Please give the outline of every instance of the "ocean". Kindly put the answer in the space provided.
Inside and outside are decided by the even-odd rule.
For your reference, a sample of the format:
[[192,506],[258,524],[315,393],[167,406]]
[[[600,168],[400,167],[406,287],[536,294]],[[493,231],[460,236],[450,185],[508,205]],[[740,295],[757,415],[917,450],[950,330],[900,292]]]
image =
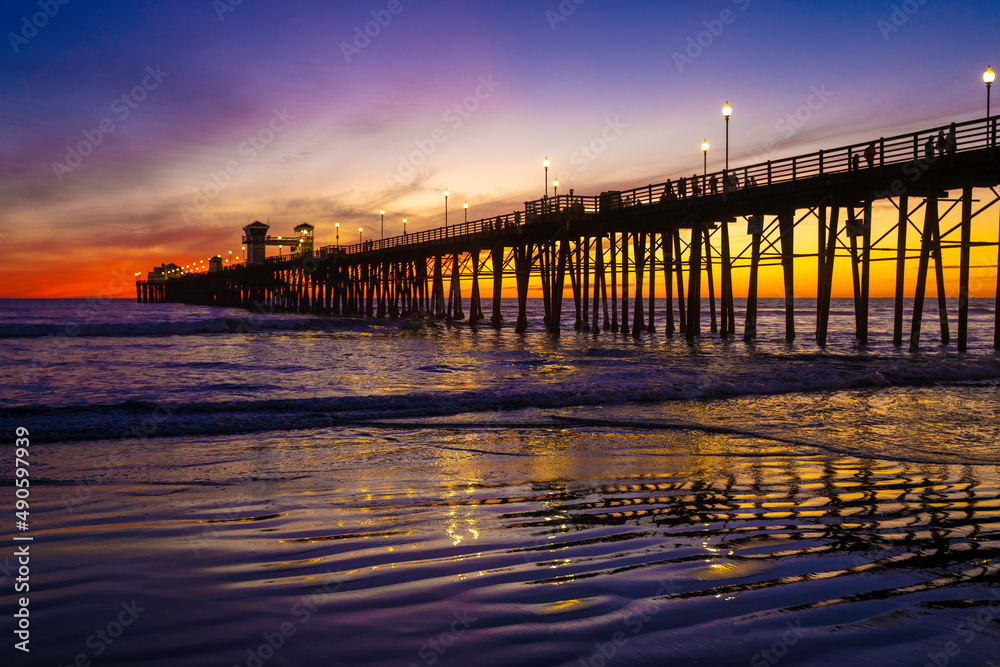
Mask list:
[[[940,344],[935,303],[928,304],[920,353],[891,346],[892,300],[872,300],[870,345],[855,345],[851,300],[833,300],[828,346],[814,344],[815,303],[799,299],[796,342],[784,342],[784,300],[761,300],[756,342],[723,341],[706,333],[695,342],[665,336],[660,312],[654,334],[577,333],[566,311],[559,337],[542,330],[541,301],[529,303],[529,331],[514,334],[515,302],[504,301],[505,328],[426,320],[357,319],[112,300],[0,300],[0,424],[9,444],[0,465],[7,514],[0,563],[4,610],[4,664],[267,667],[279,665],[465,666],[828,665],[999,665],[1000,659],[1000,357],[993,350],[993,301],[972,300],[968,354]],[[29,478],[27,530],[15,528],[15,497]],[[19,609],[29,609],[30,654],[17,649],[18,638]],[[18,428],[30,443],[15,460]],[[737,301],[738,334],[742,334],[742,302]],[[949,300],[952,330],[958,304]],[[30,565],[17,560],[27,544]],[[26,575],[30,590],[14,592]]]

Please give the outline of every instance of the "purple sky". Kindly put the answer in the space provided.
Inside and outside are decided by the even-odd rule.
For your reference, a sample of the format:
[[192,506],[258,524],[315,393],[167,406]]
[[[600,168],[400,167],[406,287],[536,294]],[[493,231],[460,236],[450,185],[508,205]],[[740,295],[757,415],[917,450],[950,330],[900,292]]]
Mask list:
[[462,201],[470,201],[470,220],[509,211],[544,193],[542,158],[552,161],[548,176],[583,195],[656,182],[702,170],[701,141],[710,140],[709,169],[722,168],[725,140],[722,105],[731,102],[730,162],[739,165],[985,115],[984,69],[994,63],[999,23],[991,3],[967,1],[796,3],[731,0],[697,3],[567,1],[486,3],[369,2],[159,1],[102,3],[14,0],[0,10],[4,36],[1,150],[0,296],[63,296],[98,293],[115,273],[238,251],[241,226],[256,218],[270,220],[273,234],[289,233],[302,220],[315,224],[320,244],[333,243],[335,220],[356,239],[359,225],[378,238],[378,208],[386,207],[386,236],[399,233],[404,215],[410,232],[443,224],[443,188],[450,187],[450,215],[460,220]]

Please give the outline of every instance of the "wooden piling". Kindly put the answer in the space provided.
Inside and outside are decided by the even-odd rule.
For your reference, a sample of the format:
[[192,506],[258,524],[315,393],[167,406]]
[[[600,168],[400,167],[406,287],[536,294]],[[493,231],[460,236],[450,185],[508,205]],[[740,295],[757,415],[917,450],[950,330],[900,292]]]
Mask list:
[[629,265],[628,256],[628,234],[624,231],[621,236],[622,264],[621,268],[622,274],[622,319],[620,331],[623,334],[629,334],[628,317]]
[[752,248],[750,274],[746,307],[746,312],[744,334],[744,342],[749,342],[756,337],[757,311],[757,293],[758,271],[760,255],[761,238],[762,234],[752,234]]
[[617,244],[616,233],[610,232],[610,268],[611,290],[611,331],[618,333],[619,327],[617,309]]
[[950,334],[944,277],[944,268],[942,256],[942,245],[940,233],[940,222],[939,217],[935,216],[933,227],[932,254],[935,264],[935,271],[941,340],[943,345],[948,345],[950,341]]
[[710,332],[714,334],[718,332],[715,294],[714,283],[714,272],[712,263],[712,259],[710,231],[707,224],[703,231],[706,272],[707,279],[708,295],[710,306]]
[[700,335],[701,283],[701,266],[702,232],[697,224],[691,228],[691,241],[689,247],[689,272],[687,301],[688,311],[685,332],[686,337],[690,342]]
[[500,328],[503,321],[501,310],[502,283],[504,256],[504,248],[502,243],[497,243],[491,250],[491,267],[493,275],[493,290],[491,324],[496,328]]
[[933,228],[937,226],[937,217],[938,209],[936,196],[932,195],[927,197],[925,204],[925,220],[922,235],[917,278],[914,295],[912,321],[909,348],[910,352],[917,352],[919,348],[919,342],[922,316],[926,287],[928,264],[930,258],[934,235]]
[[825,346],[827,342],[827,336],[832,290],[832,279],[836,254],[838,230],[839,207],[831,206],[828,234],[828,239],[825,246],[824,271],[822,278],[822,296],[818,305],[818,320],[816,340],[820,346]]
[[794,291],[794,211],[788,210],[779,213],[779,234],[781,253],[781,262],[783,271],[785,306],[785,341],[791,343],[796,337],[794,319],[795,302]]
[[634,297],[633,323],[632,330],[633,338],[638,338],[641,332],[645,328],[643,306],[643,282],[646,257],[645,253],[646,247],[646,237],[644,233],[635,233],[633,237],[633,248],[635,279],[636,283]]
[[971,234],[972,222],[972,187],[965,187],[963,191],[962,199],[960,257],[959,299],[958,324],[958,339],[957,344],[959,352],[966,352],[968,344],[969,283],[970,273]]
[[904,307],[905,267],[908,220],[908,199],[907,195],[900,195],[898,205],[897,230],[897,243],[895,275],[894,321],[893,328],[893,345],[899,348],[902,344],[902,338]]
[[687,328],[687,315],[685,311],[685,294],[683,274],[683,262],[680,238],[680,228],[674,230],[673,235],[674,258],[677,289],[678,317],[678,332],[685,335]]
[[649,247],[648,270],[649,276],[648,299],[648,322],[646,328],[647,333],[653,333],[655,330],[655,287],[656,265],[655,256],[657,243],[656,242],[656,233],[649,234]]

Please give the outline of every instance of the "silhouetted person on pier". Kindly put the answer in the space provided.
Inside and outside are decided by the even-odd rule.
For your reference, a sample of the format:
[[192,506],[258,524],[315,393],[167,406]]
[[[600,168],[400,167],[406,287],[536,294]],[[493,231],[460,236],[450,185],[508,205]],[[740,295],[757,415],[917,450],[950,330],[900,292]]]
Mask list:
[[514,222],[515,226],[520,226],[521,224],[521,219],[520,212],[515,212],[514,217]]
[[956,134],[957,128],[955,123],[951,123],[947,137],[947,148],[949,155],[954,155],[957,149],[957,138]]
[[729,177],[729,184],[731,190],[735,190],[739,189],[739,181],[738,176],[736,172],[732,172]]
[[868,146],[865,150],[863,154],[869,168],[874,167],[874,160],[877,154],[877,150],[875,146],[875,142],[873,140]]
[[709,180],[709,187],[711,194],[718,194],[718,179],[714,173]]
[[[935,154],[935,141],[933,136],[929,136],[927,140],[924,145],[924,159],[930,162],[933,162]],[[940,139],[938,143],[940,146]],[[942,151],[943,154],[943,148]]]
[[661,201],[667,200],[671,200],[675,198],[673,187],[671,181],[668,179],[665,184],[663,194],[661,197]]
[[860,157],[858,154],[854,154],[851,163],[851,170],[856,171],[860,170]]
[[944,156],[947,150],[948,146],[948,141],[946,137],[943,129],[940,129],[938,135],[936,146],[938,152],[940,156]]
[[677,186],[678,198],[686,198],[686,181],[683,177],[678,180]]
[[692,195],[696,197],[701,195],[701,189],[699,184],[699,180],[696,174],[693,175],[691,180],[692,188]]

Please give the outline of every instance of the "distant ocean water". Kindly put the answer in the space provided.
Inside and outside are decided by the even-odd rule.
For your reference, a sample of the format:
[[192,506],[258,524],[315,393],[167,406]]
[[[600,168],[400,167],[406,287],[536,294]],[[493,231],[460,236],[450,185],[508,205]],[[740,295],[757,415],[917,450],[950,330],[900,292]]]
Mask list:
[[[891,347],[892,300],[873,300],[869,347],[854,344],[852,302],[835,299],[827,348],[815,346],[814,303],[799,300],[797,341],[785,344],[783,300],[762,300],[755,344],[708,336],[707,303],[699,341],[665,337],[661,312],[653,334],[577,333],[566,309],[559,338],[542,331],[539,302],[531,302],[527,334],[514,334],[514,302],[504,302],[506,328],[408,320],[395,322],[114,301],[0,300],[0,424],[9,435],[20,425],[32,433],[33,623],[37,633],[29,664],[71,664],[80,654],[99,665],[849,665],[1000,664],[1000,357],[993,352],[993,303],[972,302],[969,354],[939,344],[936,308],[928,303],[919,354]],[[99,638],[125,604],[136,618],[111,643]],[[10,591],[12,547],[0,554],[2,585]],[[0,460],[0,476],[13,499],[13,459]]]

